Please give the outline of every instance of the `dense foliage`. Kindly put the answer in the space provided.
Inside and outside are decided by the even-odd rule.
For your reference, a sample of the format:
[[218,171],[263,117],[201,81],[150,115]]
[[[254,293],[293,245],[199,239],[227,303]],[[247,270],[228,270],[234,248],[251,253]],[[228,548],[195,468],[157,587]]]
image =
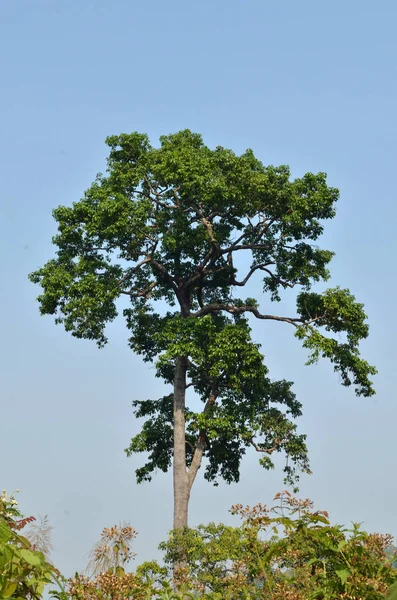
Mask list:
[[192,588],[212,600],[243,599],[247,598],[277,600],[329,600],[334,599],[379,600],[388,596],[390,586],[397,581],[397,570],[393,565],[396,553],[390,551],[392,539],[389,535],[369,534],[361,530],[359,524],[354,524],[350,530],[330,523],[327,511],[315,511],[311,501],[298,499],[285,492],[275,496],[277,503],[271,510],[260,504],[252,508],[235,505],[231,512],[240,516],[243,522],[240,527],[211,524],[192,529],[178,539],[179,533],[175,532],[168,542],[162,545],[166,552],[166,560],[170,565],[178,558],[177,554],[182,551],[187,560],[185,571],[180,574],[182,581],[189,581]]
[[[288,381],[271,382],[258,346],[251,339],[249,318],[288,324],[309,353],[309,364],[323,357],[329,359],[344,386],[354,385],[357,395],[369,396],[374,393],[371,376],[377,371],[360,356],[359,344],[368,334],[365,311],[348,290],[335,287],[319,293],[311,287],[330,278],[328,266],[334,253],[317,245],[326,221],[334,217],[339,191],[327,185],[325,173],[308,173],[292,181],[288,166],[264,166],[249,149],[239,156],[224,147],[208,148],[199,135],[187,130],[160,138],[160,148],[152,147],[146,135],[135,133],[108,137],[109,153],[107,175],[100,174],[78,202],[53,210],[59,231],[53,239],[57,255],[30,276],[43,289],[39,299],[41,314],[50,314],[75,337],[95,340],[101,347],[107,342],[106,325],[117,317],[120,297],[128,301],[124,312],[131,348],[147,361],[156,361],[157,375],[173,386],[173,393],[158,400],[135,401],[135,415],[147,419],[140,434],[131,440],[127,453],[149,452],[149,459],[137,472],[137,481],[149,480],[156,468],[165,471],[174,463],[174,527],[187,526],[190,491],[204,457],[208,460],[204,476],[209,480],[238,481],[241,459],[249,447],[260,453],[262,466],[272,468],[272,454],[282,452],[288,456],[287,480],[292,480],[296,472],[309,469],[304,436],[297,434],[294,419],[302,412]],[[260,293],[256,298],[244,297],[244,288],[258,275],[267,304],[281,302],[284,290],[297,289],[295,314],[264,312]],[[192,388],[203,404],[198,411],[186,406],[185,389]]]
[[[258,345],[250,341],[250,329],[246,320],[240,317],[232,323],[225,317],[208,315],[196,322],[189,319],[173,319],[162,326],[155,339],[161,338],[166,349],[159,359],[157,369],[164,379],[171,382],[173,376],[172,361],[183,349],[189,357],[189,372],[191,384],[205,407],[202,411],[192,410],[189,406],[185,406],[186,440],[186,464],[192,474],[198,464],[196,451],[199,444],[203,444],[206,461],[204,477],[216,485],[219,477],[230,483],[239,481],[241,460],[248,448],[253,447],[261,454],[260,463],[267,469],[273,468],[273,454],[284,451],[289,459],[285,469],[286,480],[291,483],[297,479],[299,471],[309,472],[309,463],[305,435],[299,434],[294,420],[302,414],[302,406],[291,389],[291,383],[286,381],[271,381]],[[138,482],[150,480],[156,468],[166,472],[172,463],[173,449],[173,395],[169,394],[158,400],[134,401],[135,415],[146,419],[141,432],[132,439],[127,451],[128,455],[139,452],[150,452],[145,465],[136,471]]]
[[[355,523],[350,530],[331,523],[327,511],[316,511],[309,500],[300,500],[285,492],[275,495],[276,505],[270,509],[260,504],[252,508],[235,505],[230,511],[242,519],[242,525],[235,527],[212,523],[188,530],[183,537],[177,529],[161,547],[165,552],[165,566],[150,561],[137,567],[134,573],[127,570],[134,553],[131,547],[137,532],[127,523],[105,528],[91,552],[91,560],[85,574],[77,574],[67,581],[20,532],[33,518],[24,519],[17,508],[15,498],[4,493],[0,497],[0,599],[5,600],[38,600],[42,598],[45,586],[50,583],[58,585],[49,595],[55,600],[182,600],[188,598],[212,600],[368,600],[395,599],[397,591],[396,553],[389,535],[367,534]],[[178,574],[179,579],[173,582],[169,572],[182,551],[186,566]]]

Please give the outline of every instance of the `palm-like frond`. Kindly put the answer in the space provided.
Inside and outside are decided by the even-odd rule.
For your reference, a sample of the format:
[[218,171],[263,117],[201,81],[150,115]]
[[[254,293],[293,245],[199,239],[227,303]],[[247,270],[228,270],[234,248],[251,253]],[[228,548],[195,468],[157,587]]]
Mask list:
[[89,554],[90,559],[87,568],[87,572],[91,575],[95,575],[111,569],[115,570],[119,567],[121,567],[131,560],[135,556],[130,547],[132,540],[136,537],[137,533],[129,523],[124,522],[109,528],[104,528],[102,532],[101,537],[94,545]]
[[53,526],[49,522],[48,516],[46,514],[35,522],[30,524],[28,529],[25,535],[35,549],[43,553],[48,558],[53,549],[52,538],[52,534]]

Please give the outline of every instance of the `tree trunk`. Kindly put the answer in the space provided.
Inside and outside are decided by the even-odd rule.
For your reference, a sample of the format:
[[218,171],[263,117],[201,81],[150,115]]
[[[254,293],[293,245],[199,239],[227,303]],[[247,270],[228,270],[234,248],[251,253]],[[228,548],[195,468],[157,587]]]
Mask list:
[[[188,509],[190,493],[190,489],[186,463],[185,418],[185,403],[186,385],[187,357],[179,357],[176,361],[175,369],[174,390],[174,445],[173,468],[174,508],[174,516],[173,529],[183,535],[184,530],[188,525]],[[181,537],[182,546],[177,549],[178,556],[173,565],[174,589],[178,590],[186,563],[182,539]]]
[[176,361],[175,369],[174,392],[174,445],[173,468],[174,506],[174,518],[173,529],[180,530],[188,526],[188,506],[190,494],[190,488],[186,465],[185,426],[185,403],[186,383],[187,361],[187,357],[179,357]]

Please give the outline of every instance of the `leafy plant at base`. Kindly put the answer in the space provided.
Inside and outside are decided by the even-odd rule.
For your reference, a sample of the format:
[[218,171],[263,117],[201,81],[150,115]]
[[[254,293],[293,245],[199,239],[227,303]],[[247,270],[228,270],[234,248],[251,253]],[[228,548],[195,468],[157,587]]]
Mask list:
[[390,587],[389,593],[387,597],[387,600],[397,600],[397,582]]
[[[215,480],[218,475],[228,481],[238,480],[240,461],[249,445],[261,453],[263,466],[271,467],[271,453],[283,451],[290,457],[288,477],[301,468],[308,469],[304,437],[296,435],[291,419],[301,412],[287,382],[269,382],[258,348],[251,340],[247,317],[290,324],[309,353],[309,364],[324,356],[332,362],[344,386],[354,385],[358,395],[369,396],[374,393],[370,378],[376,371],[359,355],[359,342],[369,334],[364,310],[347,289],[332,288],[321,294],[310,291],[313,284],[329,279],[328,265],[334,253],[314,245],[323,230],[323,221],[334,217],[338,191],[327,185],[325,173],[310,174],[291,181],[288,167],[263,166],[250,149],[240,156],[220,146],[212,150],[204,145],[201,136],[187,130],[160,138],[160,148],[152,148],[146,135],[136,133],[111,136],[107,140],[110,151],[107,176],[100,174],[81,200],[68,207],[62,206],[53,211],[59,230],[53,241],[57,249],[56,257],[29,277],[43,288],[39,299],[41,314],[52,314],[74,337],[96,340],[99,346],[106,344],[105,326],[117,317],[116,299],[124,296],[130,304],[124,311],[132,349],[148,361],[157,361],[157,374],[173,385],[172,397],[135,404],[136,414],[149,417],[140,435],[133,439],[128,452],[149,451],[149,461],[137,473],[138,481],[149,479],[155,467],[166,471],[173,459],[174,505],[174,529],[187,527],[190,492],[203,457],[207,457],[206,479]],[[293,316],[262,312],[258,299],[237,296],[255,275],[262,275],[263,289],[270,301],[280,301],[283,289],[298,288],[297,309]],[[190,385],[205,404],[201,413],[186,408],[186,390]]]
[[66,600],[66,595],[62,583],[62,578],[54,566],[47,561],[43,553],[35,549],[28,539],[18,532],[35,519],[32,517],[24,518],[17,507],[18,503],[13,494],[8,497],[4,490],[0,498],[0,599],[5,600],[11,599],[22,600],[36,600],[41,598],[45,587],[51,583],[56,583],[59,588],[58,596],[59,600]]
[[393,567],[394,556],[388,554],[392,536],[366,533],[355,523],[350,531],[330,523],[328,513],[324,511],[315,511],[311,501],[298,499],[286,492],[276,495],[277,505],[271,509],[261,504],[252,508],[235,505],[230,511],[243,519],[242,526],[235,528],[230,526],[210,524],[187,530],[182,537],[178,531],[173,532],[168,542],[160,545],[166,552],[166,562],[171,565],[183,555],[185,562],[185,569],[181,576],[181,583],[188,582],[199,596],[214,600],[233,600],[249,598],[255,599],[264,598],[271,600],[329,600],[339,599],[354,600],[378,600],[390,598],[397,581],[397,569]]

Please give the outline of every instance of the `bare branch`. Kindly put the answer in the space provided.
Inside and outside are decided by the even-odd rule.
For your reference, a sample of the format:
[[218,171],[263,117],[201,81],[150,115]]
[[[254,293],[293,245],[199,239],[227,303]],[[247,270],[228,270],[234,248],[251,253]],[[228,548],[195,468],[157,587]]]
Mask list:
[[214,248],[215,247],[211,246],[211,249],[207,252],[199,266],[199,270],[202,271],[210,259],[212,255]]
[[298,318],[285,317],[274,315],[267,315],[261,314],[257,308],[250,305],[236,306],[217,303],[213,303],[205,306],[191,315],[195,317],[201,317],[207,314],[220,312],[223,311],[232,314],[240,314],[248,312],[252,313],[256,318],[264,320],[272,320],[286,322],[291,324],[297,327],[301,324],[305,323],[304,319]]
[[[260,263],[251,268],[250,270],[244,279],[240,281],[235,280],[234,278],[232,284],[234,285],[241,286],[245,286],[245,285],[251,277],[257,270],[261,270],[266,272],[273,276],[272,272],[267,267],[275,263]],[[228,256],[228,262],[231,262],[231,252]]]
[[269,269],[267,267],[276,264],[272,262],[270,263],[262,263],[254,266],[250,270],[246,277],[242,281],[238,281],[234,279],[232,283],[234,285],[240,286],[244,286],[253,274],[255,271],[260,270],[266,272],[271,278],[275,280],[281,285],[285,288],[288,287],[293,288],[294,284],[291,283],[278,277]]
[[201,309],[204,307],[203,296],[203,291],[202,287],[199,287],[197,290],[197,300],[199,305]]
[[[242,234],[231,244],[230,249],[232,249],[236,246],[241,242],[242,242],[244,238],[248,235],[249,232],[248,231],[244,231],[244,233]],[[250,224],[252,228],[252,224],[250,222]]]
[[[174,280],[169,273],[168,270],[151,255],[148,255],[135,266],[130,269],[128,269],[124,277],[118,282],[117,286],[120,287],[127,281],[147,263],[153,267],[157,274],[161,275],[171,286],[176,294],[178,294],[178,288]],[[133,297],[148,297],[155,286],[158,285],[158,281],[152,281],[146,289],[136,291],[132,288],[128,291],[125,290],[120,293]],[[153,252],[155,249],[157,244],[154,245]]]
[[109,252],[115,249],[115,246],[110,245],[105,247],[91,247],[88,245],[87,244],[84,248],[85,251],[88,252],[99,252],[97,251],[105,252]]
[[[169,204],[160,199],[160,198],[164,198],[165,191],[169,191],[167,189],[163,190],[160,193],[155,190],[147,177],[145,177],[145,181],[149,188],[150,192],[154,197],[150,197],[151,200],[163,208],[169,209],[170,208],[175,209],[179,207],[179,204]],[[140,192],[144,195],[147,195],[142,192]]]
[[148,299],[150,296],[153,289],[158,285],[158,281],[152,281],[149,286],[145,289],[134,292],[133,288],[128,292],[126,292],[131,298],[136,297],[134,298],[141,297]]
[[[176,202],[176,207],[179,208],[180,206],[180,199],[178,195],[178,192],[180,188],[180,186],[176,187],[178,188],[172,188],[172,192]],[[186,213],[186,210],[185,211]]]
[[267,249],[270,250],[273,246],[270,244],[264,244],[251,243],[247,244],[243,244],[236,246],[232,245],[220,251],[220,255],[228,254],[231,252],[233,252],[241,250],[263,250]]
[[[231,252],[237,249],[248,249],[249,246],[256,245],[258,241],[261,237],[270,227],[277,219],[276,217],[270,219],[268,218],[264,218],[255,225],[252,222],[248,217],[249,224],[251,228],[251,231],[245,231],[233,242],[229,248]],[[252,234],[256,230],[256,235],[250,244],[244,244],[242,247],[240,244],[248,234]],[[261,243],[260,247],[264,247]]]
[[151,261],[151,257],[147,255],[145,259],[144,259],[134,267],[130,269],[128,269],[124,277],[118,282],[117,287],[121,287],[124,282],[129,280],[131,276],[142,268],[142,266],[143,266]]

